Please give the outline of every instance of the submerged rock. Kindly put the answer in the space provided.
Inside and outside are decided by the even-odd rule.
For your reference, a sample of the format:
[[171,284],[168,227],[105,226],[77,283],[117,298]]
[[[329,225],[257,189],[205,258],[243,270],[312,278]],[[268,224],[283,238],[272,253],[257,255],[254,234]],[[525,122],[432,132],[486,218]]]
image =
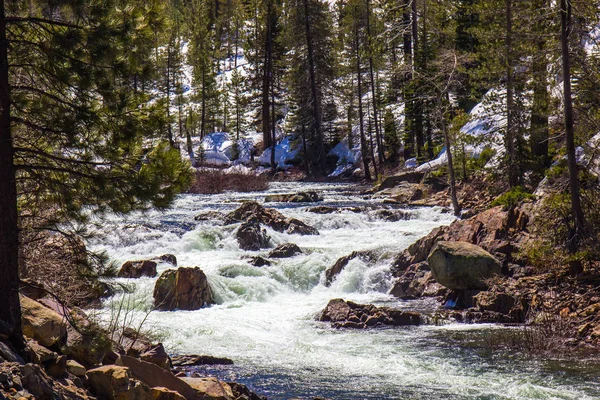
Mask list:
[[265,230],[256,222],[252,221],[242,223],[236,233],[236,238],[241,249],[248,251],[256,251],[267,247],[270,239]]
[[269,266],[273,264],[268,260],[263,257],[259,256],[254,256],[256,257],[251,257],[248,261],[250,264],[256,267],[258,267]]
[[166,311],[170,311],[178,309],[183,310],[196,310],[214,303],[212,291],[209,285],[205,274],[200,268],[196,267],[193,268],[181,267],[176,270],[167,270],[159,277],[155,285],[153,296],[155,307],[160,310]]
[[437,282],[450,289],[455,290],[487,289],[486,280],[501,274],[502,265],[498,260],[489,253],[480,247],[466,242],[438,242],[432,251],[428,258],[428,263]]
[[168,263],[174,266],[178,265],[176,256],[172,254],[164,254],[159,256],[152,258],[152,261],[156,261]]
[[344,328],[365,329],[370,327],[383,326],[396,326],[417,325],[421,324],[421,314],[414,312],[408,312],[387,307],[377,307],[373,305],[363,305],[341,299],[333,299],[328,304],[319,317],[319,321],[331,322],[332,326],[338,328]]
[[293,243],[286,243],[278,246],[269,253],[268,258],[289,258],[299,254],[304,254],[300,247]]
[[319,233],[317,229],[308,225],[297,219],[288,218],[275,209],[265,208],[256,202],[250,201],[242,204],[239,208],[228,214],[225,218],[225,224],[231,224],[243,222],[254,222],[262,224],[269,227],[278,232],[285,232],[290,234],[313,235],[318,235]]
[[139,278],[143,276],[150,277],[157,277],[157,264],[155,261],[147,260],[138,260],[136,261],[128,261],[123,264],[117,276],[123,278]]

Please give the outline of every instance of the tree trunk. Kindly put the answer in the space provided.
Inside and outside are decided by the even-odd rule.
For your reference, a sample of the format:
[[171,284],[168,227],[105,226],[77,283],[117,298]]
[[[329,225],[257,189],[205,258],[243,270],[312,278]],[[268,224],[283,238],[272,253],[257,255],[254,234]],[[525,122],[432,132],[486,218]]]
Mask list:
[[[410,90],[410,82],[412,79],[412,73],[409,73],[403,88],[403,99],[405,103],[405,117],[403,141],[404,141],[404,159],[407,160],[414,157],[414,132],[412,124],[413,114],[413,95]],[[404,57],[406,65],[412,65],[412,30],[411,32],[412,21],[410,7],[410,3],[405,3],[405,11],[403,14],[403,25],[404,29],[403,42]]]
[[366,0],[367,12],[367,18],[366,22],[369,51],[369,67],[371,91],[376,138],[378,154],[378,160],[379,164],[385,163],[385,158],[382,137],[378,116],[377,94],[376,87],[376,82],[374,72],[373,50],[370,21],[371,13],[370,4],[370,0]]
[[320,102],[316,78],[316,69],[314,59],[314,48],[311,34],[309,14],[309,7],[308,0],[304,0],[305,33],[306,37],[309,67],[309,71],[313,109],[313,118],[317,152],[316,156],[319,168],[319,172],[322,176],[326,176],[325,156],[323,132],[322,121],[320,107]]
[[518,186],[519,182],[517,163],[515,155],[515,142],[516,136],[515,132],[514,107],[514,77],[512,47],[512,27],[513,23],[512,16],[512,0],[505,0],[506,10],[506,41],[505,39],[507,86],[507,121],[505,139],[507,158],[507,167],[509,183],[510,187]]
[[360,142],[361,152],[364,168],[364,172],[366,180],[371,181],[371,176],[369,166],[369,159],[368,150],[364,130],[364,120],[362,100],[362,90],[361,67],[359,43],[359,36],[358,27],[355,27],[356,62],[357,78],[358,111],[359,115],[359,120]]
[[[550,166],[549,149],[548,143],[549,137],[549,103],[547,62],[545,48],[545,39],[540,38],[536,40],[536,51],[533,57],[532,73],[533,81],[533,100],[531,116],[530,147],[536,163],[538,172],[542,173]],[[546,0],[536,2],[538,6],[543,6]]]
[[267,13],[268,13],[267,20],[267,28],[265,40],[265,49],[263,71],[262,94],[262,114],[263,136],[263,143],[264,149],[270,148],[272,144],[270,121],[270,101],[269,97],[270,81],[272,78],[272,31],[271,21],[272,5],[272,0],[268,0]]
[[167,46],[167,57],[166,80],[167,104],[166,103],[167,123],[167,130],[169,143],[172,148],[174,147],[174,142],[171,121],[170,107],[171,103],[171,68],[172,57],[171,53],[172,51],[171,42]]
[[[574,118],[572,96],[570,62],[569,37],[572,31],[571,20],[571,4],[566,0],[561,0],[561,39],[564,94],[565,137],[568,161],[571,194],[572,212],[574,220],[574,231],[569,240],[569,250],[574,254],[578,249],[579,241],[582,237],[585,222],[583,211],[581,205],[577,163],[575,151],[574,130]],[[573,267],[572,273],[577,273],[581,272],[581,265]]]
[[18,221],[16,175],[14,163],[14,153],[11,130],[11,106],[9,76],[8,47],[8,41],[6,35],[6,21],[4,0],[0,0],[0,217],[0,320],[8,325],[9,340],[19,349],[24,349],[24,343],[21,328],[21,313],[19,295],[19,236]]
[[454,214],[457,218],[461,216],[461,208],[457,197],[455,172],[453,166],[453,160],[451,148],[451,144],[448,129],[446,124],[445,117],[442,110],[442,101],[438,100],[438,112],[440,123],[441,128],[443,133],[446,150],[448,161],[449,180],[450,186],[450,191]]

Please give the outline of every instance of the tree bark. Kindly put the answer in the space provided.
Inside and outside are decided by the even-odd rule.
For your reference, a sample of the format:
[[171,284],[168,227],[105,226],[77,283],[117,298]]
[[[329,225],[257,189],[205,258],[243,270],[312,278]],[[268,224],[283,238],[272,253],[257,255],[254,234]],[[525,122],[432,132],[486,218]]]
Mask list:
[[456,181],[455,174],[453,166],[453,160],[451,148],[451,143],[448,130],[445,119],[442,109],[442,103],[438,98],[438,112],[441,128],[442,128],[448,161],[448,165],[450,189],[451,199],[455,216],[460,218],[461,214],[461,209],[460,205],[458,201],[456,189]]
[[369,159],[368,150],[364,130],[364,120],[362,98],[362,83],[361,74],[360,45],[358,27],[355,26],[356,65],[357,77],[357,87],[358,103],[359,123],[361,155],[363,161],[365,178],[369,181],[371,180],[371,176],[369,166]]
[[507,157],[508,182],[510,187],[518,186],[519,181],[518,172],[515,154],[515,138],[514,103],[514,75],[512,57],[512,28],[513,24],[512,15],[512,0],[505,0],[506,12],[506,41],[505,39],[507,86],[507,122],[505,138]]
[[316,156],[319,168],[319,172],[322,176],[326,175],[324,143],[320,102],[317,83],[316,80],[316,70],[314,58],[314,49],[310,27],[309,8],[308,0],[304,0],[305,33],[306,37],[309,67],[309,71],[311,90],[311,94],[313,106],[313,118],[317,152]]
[[367,14],[367,34],[369,50],[369,67],[371,91],[376,138],[378,154],[378,162],[381,164],[385,162],[385,157],[382,136],[379,122],[378,113],[376,82],[374,72],[373,50],[370,21],[371,13],[370,0],[366,0]]
[[265,150],[271,147],[272,143],[270,121],[270,100],[269,95],[270,83],[270,79],[272,79],[272,35],[273,35],[271,23],[271,15],[273,11],[272,0],[268,0],[267,11],[267,22],[264,53],[262,92],[262,114],[263,136],[263,145]]
[[[569,249],[573,254],[578,250],[579,242],[582,237],[585,221],[580,198],[580,191],[578,177],[578,170],[575,149],[574,116],[572,98],[569,37],[572,31],[571,21],[572,17],[571,12],[571,3],[567,0],[561,0],[560,4],[561,8],[561,41],[564,96],[565,139],[567,152],[570,184],[572,213],[574,221],[574,231],[569,239]],[[581,266],[579,265],[571,272],[576,273],[581,272]]]
[[8,325],[9,340],[19,349],[24,349],[24,343],[21,328],[21,313],[19,295],[19,237],[17,199],[16,174],[14,163],[14,151],[11,130],[11,105],[9,75],[8,48],[8,42],[6,34],[6,21],[4,0],[0,0],[0,320]]

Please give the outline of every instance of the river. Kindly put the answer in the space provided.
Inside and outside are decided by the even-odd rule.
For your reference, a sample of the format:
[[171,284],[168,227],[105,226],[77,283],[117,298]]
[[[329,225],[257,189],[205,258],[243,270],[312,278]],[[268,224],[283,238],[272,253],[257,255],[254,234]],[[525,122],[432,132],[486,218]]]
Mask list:
[[[307,212],[307,204],[268,204],[287,216],[297,218],[317,228],[320,236],[289,235],[268,230],[273,245],[289,242],[297,243],[306,254],[276,261],[272,266],[259,268],[249,265],[246,257],[268,252],[244,252],[239,249],[234,234],[238,226],[223,226],[214,222],[196,222],[193,216],[206,211],[231,212],[245,199],[263,200],[265,193],[229,193],[220,195],[180,195],[171,209],[163,212],[153,211],[125,216],[111,216],[99,224],[97,235],[88,244],[93,251],[104,251],[118,265],[125,261],[169,253],[176,254],[180,266],[199,266],[206,274],[218,304],[198,311],[151,312],[144,327],[159,335],[168,351],[175,354],[205,354],[234,359],[235,366],[202,368],[202,372],[227,380],[235,380],[272,399],[311,399],[317,396],[336,399],[600,399],[600,366],[592,360],[562,361],[537,359],[508,351],[492,351],[487,339],[494,326],[449,324],[440,326],[403,327],[362,331],[332,329],[327,323],[316,322],[315,318],[331,298],[337,298],[409,309],[435,309],[439,305],[432,300],[402,301],[385,294],[391,285],[390,257],[438,226],[451,223],[454,217],[438,208],[410,209],[411,219],[395,222],[383,222],[370,213],[342,212],[324,215]],[[273,183],[268,193],[288,193],[303,190],[318,190],[326,199],[318,205],[382,207],[382,203],[362,196],[353,186],[344,184]],[[117,279],[120,284],[135,285],[133,294],[119,294],[105,302],[99,318],[110,319],[114,309],[124,302],[136,311],[134,318],[142,318],[152,303],[152,290],[156,278],[142,278],[137,280]],[[324,287],[324,271],[338,259],[355,250],[375,250],[382,258],[370,266],[357,259],[351,261],[330,287]],[[172,266],[159,263],[159,274]]]

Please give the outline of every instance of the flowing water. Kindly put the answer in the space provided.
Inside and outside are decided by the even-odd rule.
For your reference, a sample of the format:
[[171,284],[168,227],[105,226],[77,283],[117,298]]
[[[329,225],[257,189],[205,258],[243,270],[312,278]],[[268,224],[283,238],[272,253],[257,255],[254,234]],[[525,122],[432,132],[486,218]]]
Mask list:
[[[181,195],[170,210],[161,213],[156,211],[124,217],[113,216],[100,224],[97,237],[88,244],[94,250],[104,250],[115,263],[169,253],[176,254],[180,266],[199,266],[206,273],[218,304],[198,311],[151,312],[144,326],[160,333],[168,352],[182,354],[206,354],[234,359],[235,366],[203,368],[202,372],[243,383],[272,399],[327,397],[337,399],[600,399],[600,364],[592,360],[564,361],[546,361],[508,352],[491,352],[486,339],[491,330],[505,328],[454,324],[439,326],[404,327],[361,331],[332,329],[328,324],[314,320],[330,299],[337,298],[415,310],[432,310],[439,306],[434,300],[400,301],[385,294],[391,285],[390,257],[438,226],[451,223],[454,218],[435,208],[411,209],[411,220],[384,223],[371,213],[356,213],[349,211],[326,215],[307,212],[307,205],[269,204],[288,216],[298,218],[320,230],[320,236],[289,235],[268,230],[273,245],[289,242],[297,243],[306,253],[302,255],[275,261],[272,266],[256,268],[246,262],[249,256],[267,253],[240,251],[234,235],[238,226],[223,226],[215,222],[196,222],[193,216],[206,211],[230,212],[246,199],[262,199],[265,194],[228,193],[223,195]],[[285,193],[314,189],[324,194],[324,205],[382,207],[381,203],[363,198],[352,186],[337,184],[280,184],[271,185],[270,193]],[[119,283],[136,285],[133,294],[115,296],[106,302],[100,318],[109,319],[122,303],[137,310],[133,317],[139,320],[151,306],[154,277],[135,280],[117,279]],[[375,250],[381,259],[372,266],[357,259],[351,262],[329,288],[323,285],[324,271],[338,259],[355,250]],[[159,273],[172,266],[159,263]]]

